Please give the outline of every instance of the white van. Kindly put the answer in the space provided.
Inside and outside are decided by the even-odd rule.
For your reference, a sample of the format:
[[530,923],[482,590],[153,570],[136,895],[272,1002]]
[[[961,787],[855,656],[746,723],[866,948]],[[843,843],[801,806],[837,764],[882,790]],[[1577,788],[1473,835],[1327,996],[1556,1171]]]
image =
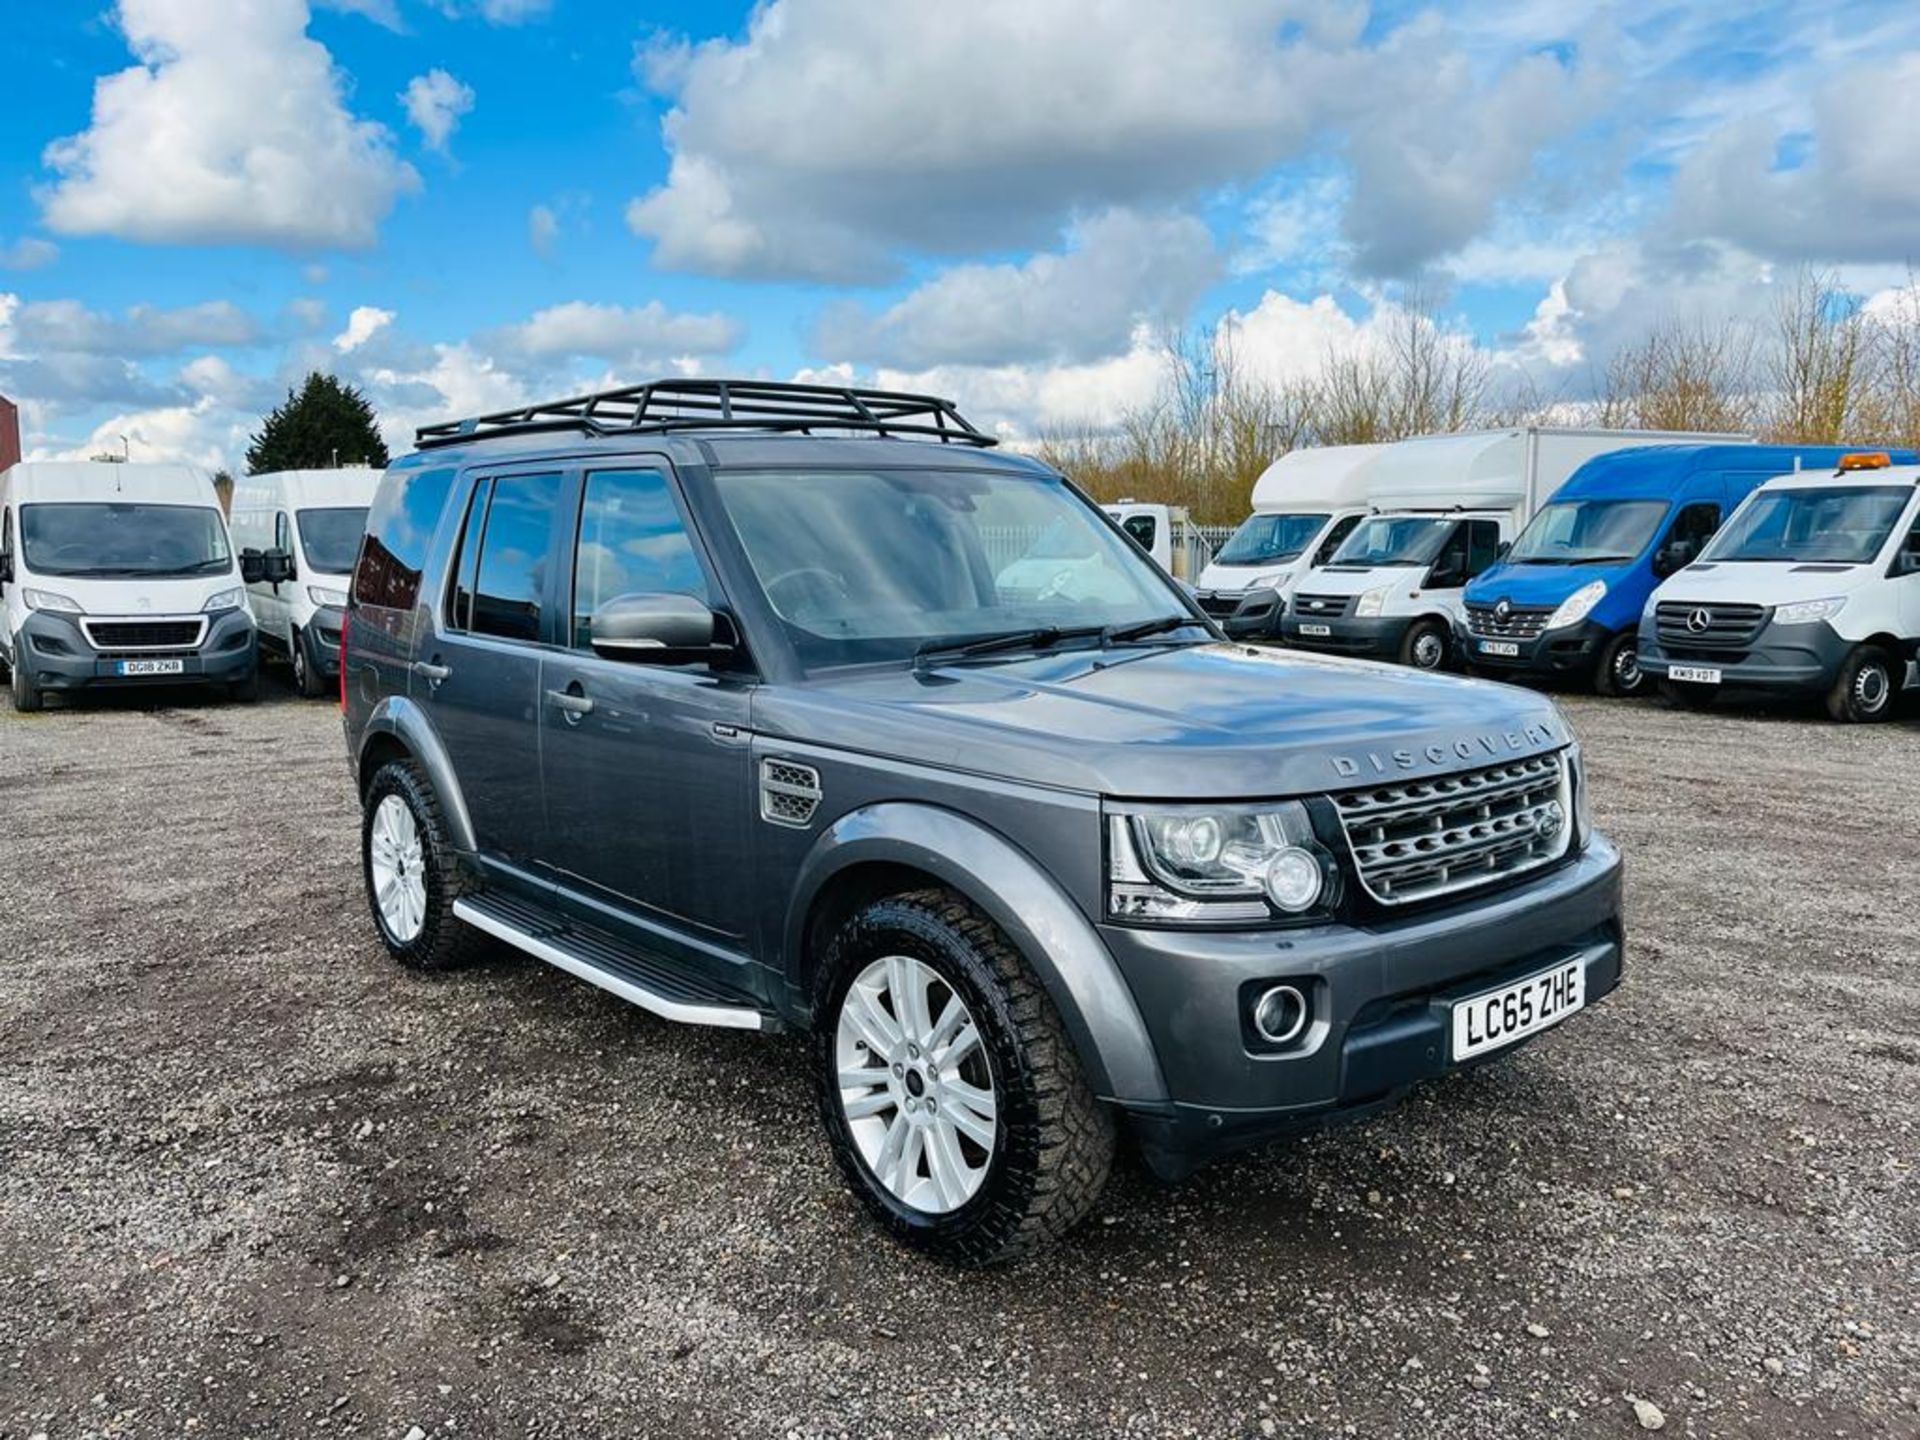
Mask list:
[[1200,574],[1196,595],[1202,607],[1234,637],[1278,638],[1290,599],[1315,569],[1325,566],[1356,524],[1367,515],[1366,464],[1385,448],[1383,444],[1310,447],[1292,450],[1272,463],[1255,482],[1251,499],[1253,509]]
[[1706,705],[1725,687],[1821,695],[1835,720],[1870,723],[1891,717],[1900,688],[1920,688],[1920,465],[1892,465],[1885,453],[1845,455],[1834,472],[1781,475],[1752,492],[1694,562],[1667,579],[1652,595],[1639,621],[1641,664],[1679,704]]
[[1141,502],[1129,497],[1102,506],[1108,516],[1165,571],[1176,579],[1191,583],[1207,564],[1211,553],[1208,543],[1191,521],[1189,511],[1184,507],[1151,502]]
[[222,686],[237,699],[257,697],[257,638],[238,564],[211,479],[194,466],[153,463],[28,462],[0,474],[0,654],[8,671],[14,708],[24,712],[41,709],[43,695],[160,683]]
[[1456,628],[1464,619],[1463,593],[1467,583],[1492,565],[1540,505],[1587,459],[1622,449],[1655,444],[1750,442],[1751,437],[1670,432],[1520,427],[1407,439],[1381,448],[1362,468],[1361,479],[1373,514],[1356,526],[1325,567],[1313,573],[1311,586],[1298,586],[1281,627],[1289,644],[1333,653],[1391,659],[1423,669],[1441,668],[1453,653]]
[[367,467],[279,472],[249,476],[236,482],[231,515],[232,538],[249,566],[257,556],[260,574],[248,586],[263,651],[289,660],[300,693],[310,697],[330,693],[337,684],[341,631],[350,579],[365,527],[368,508],[382,472]]

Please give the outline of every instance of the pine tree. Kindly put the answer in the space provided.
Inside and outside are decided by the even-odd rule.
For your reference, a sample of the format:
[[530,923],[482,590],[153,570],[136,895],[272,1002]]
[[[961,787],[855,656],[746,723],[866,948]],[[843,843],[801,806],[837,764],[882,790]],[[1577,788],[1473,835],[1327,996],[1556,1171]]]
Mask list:
[[249,474],[363,464],[384,469],[390,454],[382,441],[373,409],[362,393],[332,376],[313,371],[298,392],[290,391],[286,401],[267,415],[258,434],[252,436],[246,459]]

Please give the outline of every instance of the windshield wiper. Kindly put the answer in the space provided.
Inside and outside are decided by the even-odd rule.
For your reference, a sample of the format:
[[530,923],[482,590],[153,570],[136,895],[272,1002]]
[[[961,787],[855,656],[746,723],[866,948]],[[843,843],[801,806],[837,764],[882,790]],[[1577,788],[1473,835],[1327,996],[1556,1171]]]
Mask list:
[[1065,640],[1107,635],[1105,626],[1058,627],[1050,625],[968,640],[942,640],[926,642],[915,651],[914,660],[916,666],[934,658],[963,659],[1021,649],[1050,649]]
[[1101,632],[1103,645],[1109,645],[1129,643],[1174,630],[1202,624],[1199,620],[1191,616],[1181,615],[1171,615],[1123,626],[1108,626]]

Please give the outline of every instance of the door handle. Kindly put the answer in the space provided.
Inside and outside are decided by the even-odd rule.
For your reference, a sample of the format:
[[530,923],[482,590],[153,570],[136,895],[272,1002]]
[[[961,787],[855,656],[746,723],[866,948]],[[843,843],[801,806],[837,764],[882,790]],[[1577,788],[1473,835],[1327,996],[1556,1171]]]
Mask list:
[[431,685],[436,686],[450,677],[451,669],[445,665],[417,660],[410,667],[413,673],[426,679]]
[[546,695],[547,701],[566,714],[569,721],[591,713],[594,707],[594,702],[584,695],[560,690],[547,690]]

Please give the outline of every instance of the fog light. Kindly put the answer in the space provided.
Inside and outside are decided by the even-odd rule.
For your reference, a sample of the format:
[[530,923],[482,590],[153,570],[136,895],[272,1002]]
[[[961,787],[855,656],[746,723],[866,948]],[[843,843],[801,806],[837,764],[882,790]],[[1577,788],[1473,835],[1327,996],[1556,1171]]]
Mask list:
[[1298,846],[1289,846],[1279,852],[1269,864],[1266,874],[1266,889],[1274,905],[1281,910],[1290,913],[1298,913],[1309,910],[1319,898],[1324,884],[1324,876],[1318,859],[1310,852]]
[[1305,996],[1295,986],[1283,984],[1271,987],[1260,996],[1253,1010],[1254,1027],[1263,1039],[1275,1045],[1285,1045],[1297,1038],[1305,1028],[1309,1017],[1308,1006]]

